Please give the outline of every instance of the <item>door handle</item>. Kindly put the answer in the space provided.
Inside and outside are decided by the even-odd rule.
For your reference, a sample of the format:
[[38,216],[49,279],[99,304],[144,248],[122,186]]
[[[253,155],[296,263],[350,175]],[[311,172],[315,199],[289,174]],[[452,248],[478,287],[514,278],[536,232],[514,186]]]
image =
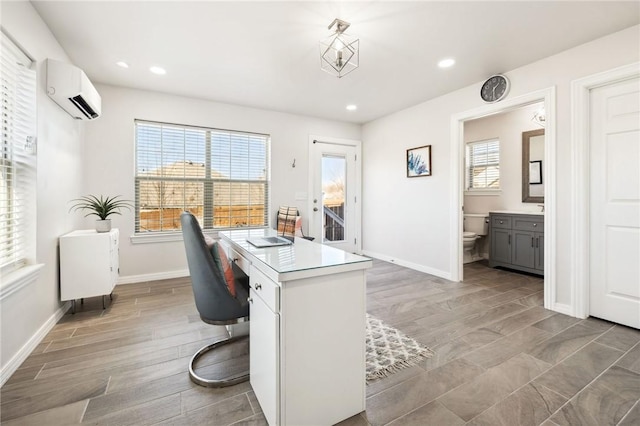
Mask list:
[[262,287],[263,286],[259,283],[256,283],[254,286],[255,290],[260,290]]
[[534,242],[535,238],[533,236],[531,239],[531,246],[532,248],[535,247]]
[[512,244],[511,243],[511,234],[509,234],[508,237],[508,245]]
[[315,206],[313,209],[314,212],[317,212],[318,210],[317,206],[316,208]]

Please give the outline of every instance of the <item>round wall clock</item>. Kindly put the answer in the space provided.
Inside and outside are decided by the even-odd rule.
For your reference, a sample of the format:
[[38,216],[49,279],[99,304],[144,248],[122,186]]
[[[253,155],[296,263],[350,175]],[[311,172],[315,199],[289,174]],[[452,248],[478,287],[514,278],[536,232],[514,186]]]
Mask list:
[[509,80],[505,76],[501,75],[493,75],[486,80],[481,89],[481,97],[484,101],[488,103],[492,103],[497,102],[505,98],[509,91],[510,85]]

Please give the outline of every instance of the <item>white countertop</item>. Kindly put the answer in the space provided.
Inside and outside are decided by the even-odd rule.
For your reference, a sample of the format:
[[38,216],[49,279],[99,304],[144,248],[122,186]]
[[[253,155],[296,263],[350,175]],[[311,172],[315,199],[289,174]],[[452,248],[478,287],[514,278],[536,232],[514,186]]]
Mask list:
[[247,242],[247,238],[279,235],[273,229],[244,229],[218,232],[220,237],[228,241],[245,256],[253,257],[274,271],[278,276],[278,281],[284,281],[293,275],[297,276],[304,272],[313,270],[315,275],[321,275],[334,273],[333,269],[364,269],[373,266],[370,258],[357,255],[340,250],[327,245],[321,244],[296,237],[292,245],[258,248]]
[[512,214],[531,215],[535,215],[544,216],[544,212],[536,211],[525,211],[505,210],[497,210],[493,211],[490,211],[490,213],[505,214]]

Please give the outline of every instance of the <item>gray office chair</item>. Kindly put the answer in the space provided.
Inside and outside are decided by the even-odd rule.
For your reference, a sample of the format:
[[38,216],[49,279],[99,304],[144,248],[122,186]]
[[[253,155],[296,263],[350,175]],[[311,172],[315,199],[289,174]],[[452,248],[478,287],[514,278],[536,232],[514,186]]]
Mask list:
[[[236,297],[232,296],[227,286],[223,273],[215,263],[213,256],[205,241],[201,228],[195,217],[190,212],[182,212],[181,217],[182,232],[196,306],[202,320],[206,323],[216,325],[229,325],[249,320],[249,304],[247,300],[249,292],[249,278],[238,266],[232,263],[235,280]],[[194,367],[197,360],[207,352],[223,345],[249,337],[241,336],[219,340],[200,349],[192,358],[189,365],[189,374],[192,381],[199,385],[207,387],[224,387],[233,385],[249,380],[248,371],[225,380],[207,379],[195,374]]]

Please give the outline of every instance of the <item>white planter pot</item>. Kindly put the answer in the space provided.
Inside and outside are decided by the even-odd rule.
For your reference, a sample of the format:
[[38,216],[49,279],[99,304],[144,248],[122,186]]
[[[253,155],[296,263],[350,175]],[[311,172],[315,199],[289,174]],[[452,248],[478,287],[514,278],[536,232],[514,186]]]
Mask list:
[[96,220],[96,230],[98,233],[109,232],[111,229],[111,219],[106,219],[104,220]]

